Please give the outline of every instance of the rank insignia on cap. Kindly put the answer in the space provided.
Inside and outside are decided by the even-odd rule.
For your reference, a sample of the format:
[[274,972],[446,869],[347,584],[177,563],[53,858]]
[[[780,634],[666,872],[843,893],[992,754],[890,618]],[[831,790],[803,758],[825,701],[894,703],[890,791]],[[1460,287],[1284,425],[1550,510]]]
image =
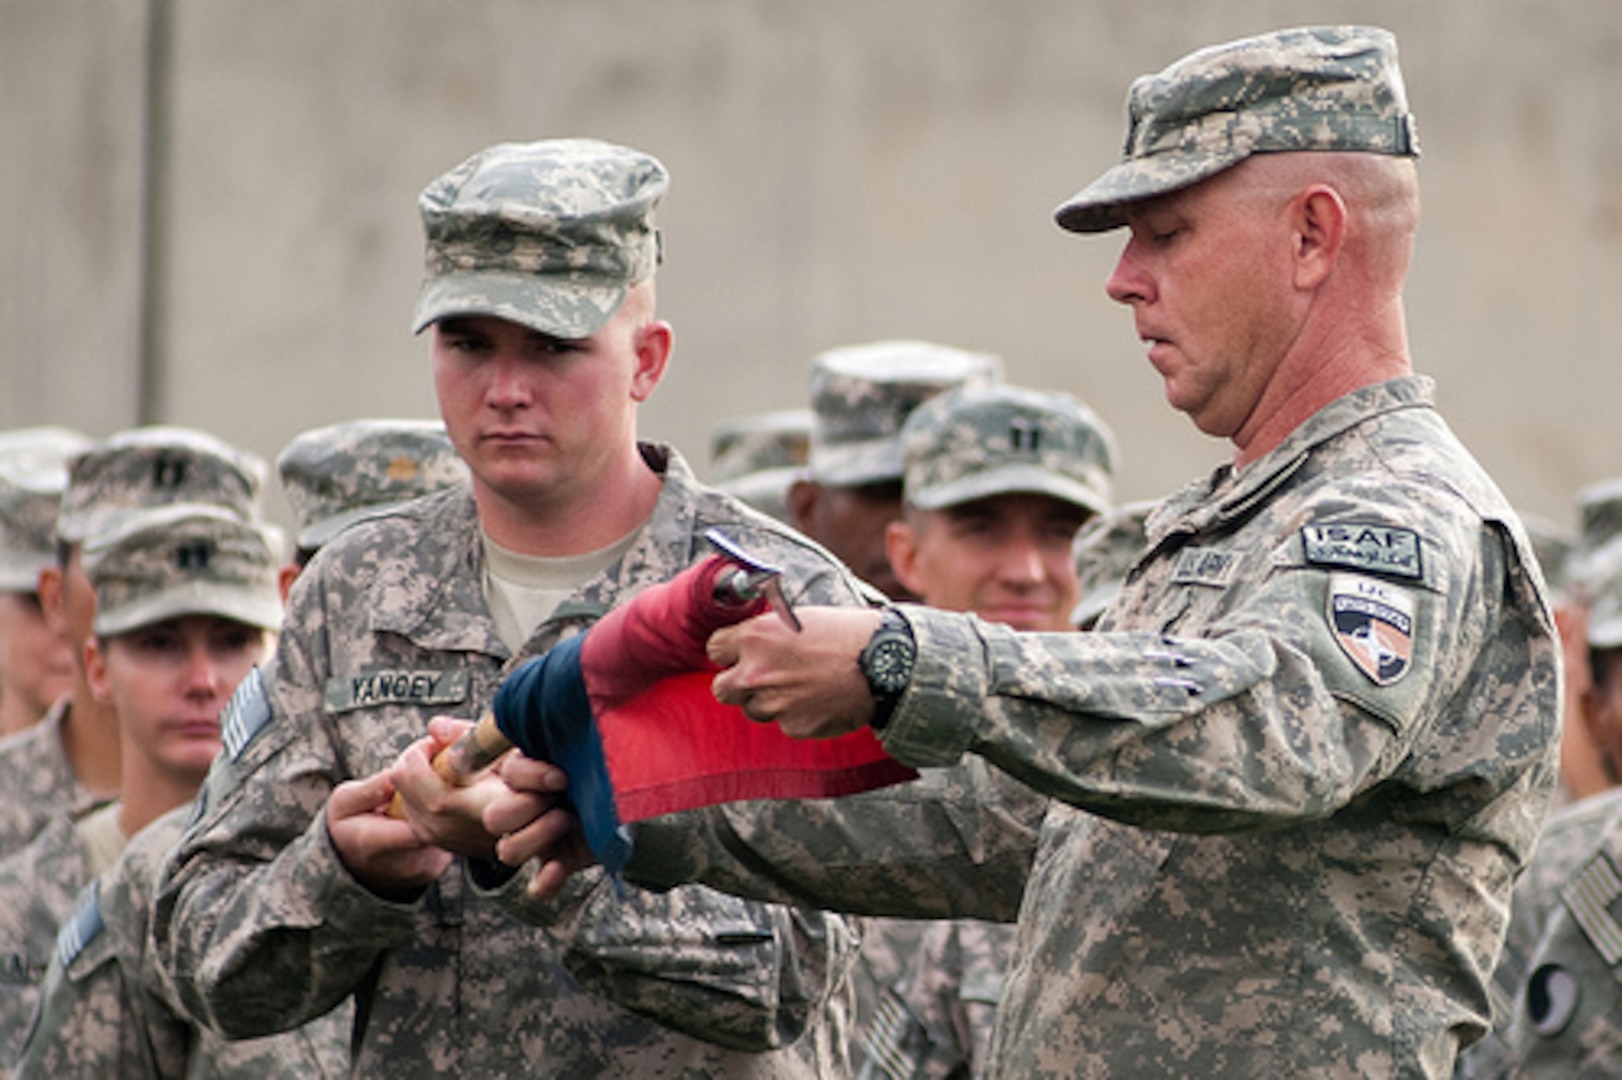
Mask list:
[[1356,666],[1377,685],[1388,686],[1399,680],[1409,670],[1412,648],[1414,598],[1406,589],[1363,575],[1336,573],[1330,576],[1327,618],[1339,645]]

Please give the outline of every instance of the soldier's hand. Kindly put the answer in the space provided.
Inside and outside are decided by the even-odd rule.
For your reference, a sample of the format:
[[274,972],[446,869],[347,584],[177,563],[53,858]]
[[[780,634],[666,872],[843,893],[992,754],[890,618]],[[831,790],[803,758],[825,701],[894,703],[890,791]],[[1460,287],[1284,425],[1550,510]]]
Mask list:
[[808,607],[798,611],[803,628],[797,633],[770,612],[713,633],[706,649],[711,660],[725,669],[712,682],[716,699],[740,707],[752,720],[776,722],[784,733],[795,738],[826,738],[839,736],[864,726],[873,713],[874,700],[856,661],[881,621],[878,611],[854,608]]
[[334,789],[326,805],[326,826],[332,844],[347,869],[359,882],[377,894],[393,900],[411,900],[444,872],[454,858],[450,852],[423,842],[408,822],[389,816],[388,809],[395,790],[387,772],[369,777],[343,782]]
[[562,804],[568,778],[554,765],[512,753],[499,764],[498,771],[506,787],[506,793],[493,798],[485,810],[484,827],[500,836],[496,849],[497,856],[505,865],[518,866],[533,859],[537,863],[535,875],[527,887],[528,895],[541,900],[555,896],[573,873],[596,863],[576,817]]
[[492,770],[478,775],[465,785],[449,781],[433,767],[433,758],[473,726],[470,722],[447,717],[431,718],[428,736],[411,745],[399,756],[389,775],[399,795],[398,807],[423,841],[467,857],[495,861],[495,837],[483,825],[484,809],[491,799],[505,791],[505,786]]

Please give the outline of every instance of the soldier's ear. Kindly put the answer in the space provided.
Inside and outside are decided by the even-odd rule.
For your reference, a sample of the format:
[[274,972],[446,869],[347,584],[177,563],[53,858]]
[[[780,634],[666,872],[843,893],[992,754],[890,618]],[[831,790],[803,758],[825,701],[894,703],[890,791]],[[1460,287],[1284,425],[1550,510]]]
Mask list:
[[888,523],[885,536],[887,559],[895,576],[908,591],[919,597],[925,594],[924,583],[921,579],[918,563],[918,537],[910,523],[905,518]]
[[655,319],[638,328],[634,344],[637,364],[631,384],[631,397],[638,403],[647,400],[664,375],[673,347],[673,330],[669,323]]
[[107,672],[105,656],[97,637],[93,635],[86,640],[84,647],[86,682],[94,698],[103,705],[113,705],[112,691]]
[[1294,279],[1298,288],[1311,289],[1326,280],[1338,259],[1345,238],[1348,216],[1347,206],[1338,191],[1326,184],[1315,184],[1297,194],[1292,210],[1292,223],[1294,227]]
[[786,503],[790,524],[798,531],[819,540],[815,524],[815,513],[820,494],[820,486],[817,482],[806,477],[799,477],[792,482],[786,496]]

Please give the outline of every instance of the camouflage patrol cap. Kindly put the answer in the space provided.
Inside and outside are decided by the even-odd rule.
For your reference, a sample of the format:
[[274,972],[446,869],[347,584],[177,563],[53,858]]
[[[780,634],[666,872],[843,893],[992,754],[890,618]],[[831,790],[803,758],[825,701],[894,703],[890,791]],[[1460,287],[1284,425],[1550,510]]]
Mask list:
[[1044,495],[1101,514],[1112,504],[1114,435],[1093,412],[1069,394],[1000,384],[961,387],[923,402],[908,418],[901,434],[904,459],[904,499],[921,510],[935,510],[997,495],[1027,493]]
[[1521,519],[1546,582],[1554,593],[1559,594],[1565,590],[1568,570],[1577,544],[1576,534],[1563,526],[1535,515],[1522,513]]
[[1300,151],[1356,151],[1417,158],[1420,148],[1398,65],[1395,39],[1388,31],[1374,27],[1326,26],[1283,30],[1195,51],[1159,73],[1134,80],[1127,97],[1128,129],[1122,160],[1056,210],[1059,226],[1074,232],[1101,232],[1124,225],[1123,204],[1179,190],[1214,175],[1257,153]]
[[282,489],[296,517],[296,546],[307,551],[314,551],[351,524],[385,512],[415,498],[464,483],[469,473],[463,461],[458,457],[441,422],[425,420],[361,419],[321,427],[299,434],[279,453],[276,464]]
[[112,528],[130,514],[178,504],[198,504],[222,507],[246,522],[257,519],[266,464],[254,454],[236,448],[209,433],[186,427],[155,425],[130,429],[114,435],[76,456],[71,462],[57,523],[58,540],[83,545],[98,533]]
[[900,480],[903,473],[900,432],[909,414],[921,403],[942,392],[965,384],[994,382],[1001,378],[1002,364],[999,357],[921,341],[889,340],[832,349],[813,357],[810,377],[813,420],[808,463],[811,476],[823,485],[852,486]]
[[1139,501],[1117,507],[1082,527],[1073,541],[1072,551],[1077,570],[1080,600],[1070,615],[1070,622],[1080,629],[1089,629],[1119,593],[1130,571],[1146,549],[1146,520],[1157,503],[1151,501]]
[[756,471],[718,482],[716,488],[779,521],[791,524],[791,515],[788,500],[789,492],[795,481],[805,473],[802,467],[791,466]]
[[91,443],[91,439],[65,428],[46,426],[0,432],[0,592],[35,592],[40,570],[54,563],[55,526],[60,500],[67,481],[67,461]]
[[277,579],[279,560],[276,540],[264,526],[242,520],[230,512],[217,507],[177,504],[126,518],[119,527],[97,534],[84,548],[85,570],[98,598],[93,628],[99,636],[115,636],[171,618],[189,615],[215,615],[272,631],[280,628],[282,611]]
[[668,187],[668,174],[659,160],[638,151],[589,139],[563,139],[501,144],[483,150],[427,186],[418,200],[426,235],[426,276],[415,310],[413,334],[447,316],[491,315],[561,338],[587,338],[603,326],[623,302],[628,286],[652,276],[661,251],[652,213]]
[[1586,634],[1590,649],[1605,650],[1622,647],[1622,539],[1615,539],[1587,555],[1583,563],[1583,597],[1587,607]]
[[711,444],[712,477],[717,484],[760,471],[803,466],[808,460],[812,414],[810,409],[792,409],[767,412],[728,420],[717,426],[712,433]]

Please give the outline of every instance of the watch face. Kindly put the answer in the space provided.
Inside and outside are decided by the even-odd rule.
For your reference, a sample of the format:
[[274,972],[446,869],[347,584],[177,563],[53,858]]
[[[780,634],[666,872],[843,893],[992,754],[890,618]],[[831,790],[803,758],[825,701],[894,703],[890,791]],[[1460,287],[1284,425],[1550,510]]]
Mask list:
[[914,656],[914,651],[909,641],[898,638],[874,642],[867,658],[866,673],[873,688],[882,693],[898,693],[906,687],[910,679]]

